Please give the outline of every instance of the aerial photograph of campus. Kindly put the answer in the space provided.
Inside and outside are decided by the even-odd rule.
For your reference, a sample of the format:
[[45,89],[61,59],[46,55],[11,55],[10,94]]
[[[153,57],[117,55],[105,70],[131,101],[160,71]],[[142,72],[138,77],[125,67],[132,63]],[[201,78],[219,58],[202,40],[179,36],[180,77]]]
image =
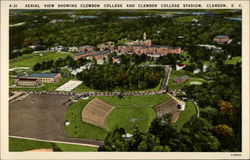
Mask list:
[[242,152],[242,103],[241,99],[242,79],[242,14],[241,10],[145,10],[10,10],[9,19],[9,151],[14,152],[148,152]]

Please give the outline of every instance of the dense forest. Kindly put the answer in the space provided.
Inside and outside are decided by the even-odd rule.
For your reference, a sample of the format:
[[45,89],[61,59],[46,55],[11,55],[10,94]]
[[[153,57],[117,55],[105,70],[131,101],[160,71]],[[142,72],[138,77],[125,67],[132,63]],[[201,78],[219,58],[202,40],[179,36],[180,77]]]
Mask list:
[[[88,44],[95,45],[109,41],[113,41],[116,43],[123,39],[127,39],[131,40],[142,39],[143,32],[146,32],[148,37],[152,40],[153,44],[161,44],[184,47],[189,46],[194,46],[202,43],[209,44],[213,43],[213,37],[219,34],[223,34],[228,35],[236,41],[240,41],[241,27],[238,21],[231,21],[224,18],[228,16],[237,16],[241,14],[240,12],[228,12],[217,14],[210,14],[199,16],[193,16],[200,21],[186,23],[178,21],[175,18],[179,16],[191,16],[189,15],[175,15],[171,17],[163,17],[153,13],[139,12],[123,12],[119,11],[115,12],[107,11],[97,11],[96,13],[87,11],[78,13],[71,12],[53,13],[53,11],[41,12],[32,12],[24,13],[21,11],[17,12],[11,13],[10,18],[10,23],[13,24],[22,22],[26,22],[23,25],[10,27],[10,57],[12,58],[16,57],[16,52],[13,52],[14,48],[20,50],[31,45],[36,45],[40,49],[46,49],[50,47],[59,46],[69,47],[70,46],[79,46]],[[138,17],[135,19],[120,19],[119,15],[128,16],[133,16]],[[96,18],[78,18],[82,15],[85,16],[90,14],[96,15]],[[75,14],[75,18],[71,16]],[[184,38],[179,38],[180,35]]]
[[78,79],[83,81],[83,84],[91,88],[101,90],[106,90],[111,91],[115,89],[133,90],[140,89],[144,89],[153,88],[157,86],[160,82],[161,79],[163,75],[163,69],[159,67],[153,67],[155,68],[149,67],[141,67],[134,65],[126,66],[128,65],[119,65],[113,64],[115,65],[100,65],[80,73],[76,75]]

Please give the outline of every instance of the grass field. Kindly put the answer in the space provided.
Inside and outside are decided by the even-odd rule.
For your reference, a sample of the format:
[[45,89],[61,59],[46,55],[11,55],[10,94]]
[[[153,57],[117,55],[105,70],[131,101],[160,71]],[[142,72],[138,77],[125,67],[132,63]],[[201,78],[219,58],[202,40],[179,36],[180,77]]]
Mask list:
[[150,107],[116,107],[111,113],[108,117],[108,126],[107,130],[112,131],[121,127],[125,129],[126,133],[132,133],[132,130],[134,126],[136,126],[140,129],[139,130],[146,132],[149,128],[152,121],[156,116],[156,112]]
[[232,59],[229,59],[225,61],[225,64],[235,64],[233,65],[237,64],[237,61],[238,63],[241,59],[241,57],[240,56],[235,56],[237,57],[232,57]]
[[184,111],[182,112],[181,113],[179,118],[175,124],[178,130],[180,130],[185,123],[193,116],[196,115],[197,111],[196,112],[196,108],[193,102],[192,101],[188,101],[186,104],[186,107]]
[[[53,52],[49,52],[47,53],[35,53],[23,55],[20,57],[15,58],[10,61],[10,68],[19,67],[28,67],[32,68],[36,63],[44,61],[52,60],[56,60],[60,58],[64,58],[68,56],[72,56],[72,53],[67,53]],[[38,55],[40,54],[43,54],[43,56]]]
[[[42,149],[40,148],[48,149],[52,149],[51,143],[50,142],[46,142],[31,140],[22,139],[18,138],[9,138],[9,151],[24,151],[36,149]],[[97,151],[98,148],[86,146],[78,145],[67,144],[61,143],[54,143],[63,151]]]
[[88,100],[81,100],[71,106],[67,112],[65,117],[65,121],[69,121],[70,123],[70,125],[69,126],[65,126],[65,129],[69,137],[75,137],[82,138],[95,139],[102,140],[106,137],[107,133],[108,132],[103,129],[87,123],[84,123],[82,120],[82,110],[88,102],[92,100],[94,98],[92,98]]
[[124,127],[129,132],[131,132],[131,128],[134,123],[143,131],[147,130],[151,122],[155,118],[156,114],[152,107],[170,98],[166,95],[144,95],[142,96],[127,96],[123,99],[119,99],[118,97],[104,96],[97,97],[100,99],[108,103],[109,104],[119,106],[124,106],[122,107],[118,107],[113,110],[108,117],[108,127],[105,129],[86,123],[82,122],[82,111],[86,104],[94,98],[94,96],[88,100],[81,100],[73,104],[66,113],[65,120],[70,122],[70,125],[65,127],[68,136],[71,137],[85,138],[103,140],[106,136],[108,132],[113,130],[119,127]]
[[[182,70],[179,71],[173,70],[172,69],[171,74],[169,80],[169,81],[168,85],[169,89],[179,89],[183,88],[186,85],[190,85],[190,82],[205,82],[205,80],[194,75],[193,73]],[[189,76],[189,80],[186,82],[182,84],[178,84],[172,81],[177,77],[184,76],[184,75],[188,75]]]
[[45,83],[42,87],[34,88],[23,87],[17,88],[19,87],[15,88],[10,88],[11,91],[53,91],[57,88],[70,80],[69,78],[65,78],[61,79],[59,82],[53,83]]
[[83,84],[80,85],[72,90],[75,92],[92,92],[97,91],[99,90],[95,90],[88,87]]
[[180,17],[176,17],[175,19],[176,21],[185,23],[192,22],[193,19],[198,19],[198,16],[182,16]]
[[161,95],[149,95],[131,96],[125,96],[125,97],[121,99],[116,96],[103,96],[97,97],[100,99],[112,105],[117,106],[154,106],[163,102],[170,98],[168,95],[163,95],[163,94]]

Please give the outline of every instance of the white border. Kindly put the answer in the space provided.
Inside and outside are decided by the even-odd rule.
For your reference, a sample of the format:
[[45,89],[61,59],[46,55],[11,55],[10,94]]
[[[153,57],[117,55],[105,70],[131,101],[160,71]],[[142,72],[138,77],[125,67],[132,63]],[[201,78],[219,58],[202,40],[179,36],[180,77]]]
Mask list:
[[[249,88],[249,39],[249,1],[210,1],[212,2],[204,1],[155,1],[91,1],[47,1],[42,1],[1,1],[1,76],[1,145],[1,159],[132,159],[130,158],[137,159],[249,159]],[[23,4],[35,4],[33,3],[45,4],[43,3],[50,4],[81,4],[88,3],[109,4],[113,3],[120,4],[140,4],[144,3],[151,4],[151,3],[178,4],[227,4],[229,8],[206,8],[206,7],[197,9],[242,9],[242,29],[243,33],[242,40],[242,67],[243,71],[242,82],[242,119],[243,131],[242,136],[243,138],[242,143],[243,147],[239,157],[232,157],[230,152],[208,152],[204,153],[196,152],[163,152],[159,153],[147,152],[115,152],[111,153],[99,152],[78,152],[46,153],[16,152],[8,152],[8,81],[8,69],[9,65],[8,61],[9,23],[9,4],[18,4],[18,9],[26,9]],[[180,8],[132,8],[135,9],[182,9]],[[241,7],[232,8],[230,4],[235,4],[236,7],[241,3]],[[89,8],[66,8],[69,9],[91,9]],[[130,8],[115,8],[118,9],[132,9]],[[37,9],[45,9],[43,6]],[[105,9],[115,9],[113,8],[102,8]],[[196,9],[194,8],[183,8],[186,9]]]

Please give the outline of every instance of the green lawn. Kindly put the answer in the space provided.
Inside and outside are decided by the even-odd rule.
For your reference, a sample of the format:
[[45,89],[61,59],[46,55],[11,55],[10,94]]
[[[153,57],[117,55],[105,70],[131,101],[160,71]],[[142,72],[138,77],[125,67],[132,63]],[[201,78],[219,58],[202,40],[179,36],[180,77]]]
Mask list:
[[200,17],[196,16],[179,16],[181,17],[176,17],[175,19],[176,21],[185,23],[192,22],[193,19],[197,19]]
[[[28,67],[32,68],[36,63],[51,60],[56,60],[60,58],[64,58],[68,56],[72,56],[72,53],[67,53],[53,52],[50,52],[46,53],[35,53],[23,55],[20,57],[15,58],[10,61],[10,68],[19,67]],[[40,54],[43,54],[43,56],[38,55]]]
[[125,96],[125,97],[121,99],[116,96],[103,96],[97,97],[100,99],[112,105],[117,106],[154,106],[163,102],[170,98],[168,95],[164,95],[162,94],[160,95],[149,95],[131,96]]
[[192,101],[188,101],[187,103],[186,101],[186,106],[184,111],[182,111],[179,118],[175,124],[178,130],[180,130],[182,127],[191,117],[196,115],[197,113],[196,108],[193,102]]
[[232,58],[225,61],[225,64],[235,64],[233,65],[237,64],[237,61],[238,63],[241,59],[241,57],[239,56],[235,56],[237,57],[232,57]]
[[[144,95],[142,96],[127,96],[123,99],[119,99],[117,96],[113,97],[109,96],[98,96],[98,98],[112,105],[121,106],[124,107],[118,107],[113,110],[110,114],[108,118],[108,125],[107,129],[103,129],[87,123],[83,122],[81,117],[82,111],[86,104],[90,101],[96,97],[92,97],[87,100],[81,100],[73,104],[68,110],[65,117],[65,121],[69,121],[70,125],[65,127],[66,132],[69,137],[73,137],[93,139],[104,140],[108,132],[113,130],[118,127],[123,127],[130,132],[133,125],[133,121],[135,122],[142,131],[146,131],[148,128],[151,122],[156,115],[155,111],[153,110],[151,106],[154,106],[170,98],[166,95]],[[131,120],[130,122],[131,118],[136,118]]]
[[140,130],[144,132],[148,131],[149,128],[152,121],[156,116],[156,113],[153,108],[149,107],[116,107],[111,113],[108,117],[108,126],[107,130],[112,131],[121,127],[124,128],[127,133],[132,133],[132,130],[134,126],[137,126],[139,129]]
[[[9,141],[9,151],[24,151],[36,149],[42,149],[40,148],[47,149],[52,149],[51,143],[49,142],[45,142],[41,141],[31,140],[16,138],[11,138],[10,136]],[[94,147],[84,146],[80,145],[76,145],[60,143],[54,143],[63,151],[97,151],[98,148]]]
[[[169,79],[168,86],[170,90],[173,89],[180,89],[184,87],[186,85],[190,85],[190,82],[203,82],[207,81],[203,79],[198,77],[194,74],[191,72],[185,71],[183,70],[177,71],[173,69],[171,72],[171,74]],[[189,76],[189,80],[182,84],[176,84],[178,83],[173,82],[176,77],[185,76],[183,75],[187,75]]]
[[86,123],[83,122],[81,117],[82,111],[85,106],[89,101],[93,99],[92,97],[91,99],[87,100],[81,100],[76,103],[73,104],[68,110],[65,117],[65,121],[69,121],[70,123],[70,125],[69,126],[65,126],[65,130],[66,130],[68,136],[71,137],[85,138],[92,139],[104,140],[107,134],[107,131],[99,127]]
[[24,87],[16,88],[10,88],[11,91],[55,91],[55,89],[62,85],[70,80],[69,78],[65,78],[61,79],[59,82],[53,83],[45,83],[44,86],[36,88],[27,88],[29,87],[23,88]]
[[75,92],[92,92],[97,91],[99,90],[95,90],[88,87],[83,84],[80,85],[74,89],[72,90]]

